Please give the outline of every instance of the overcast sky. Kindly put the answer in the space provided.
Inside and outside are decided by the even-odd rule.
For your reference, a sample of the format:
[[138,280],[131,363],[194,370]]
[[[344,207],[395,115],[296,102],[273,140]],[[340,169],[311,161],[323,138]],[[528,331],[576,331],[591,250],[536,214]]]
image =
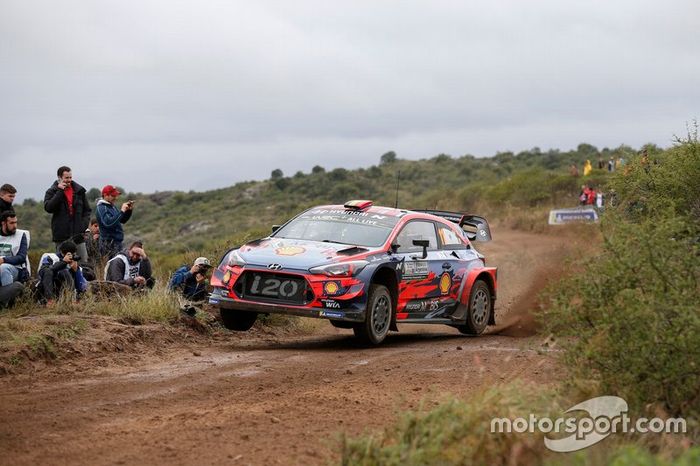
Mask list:
[[182,1],[168,0],[60,1],[4,0],[0,5],[0,178],[20,188],[20,197],[41,198],[61,164],[72,166],[75,180],[88,187],[114,183],[134,191],[207,189],[226,186],[242,180],[267,178],[272,169],[281,167],[287,176],[318,164],[328,168],[369,166],[390,149],[403,158],[423,158],[440,154],[488,156],[507,150],[518,151],[535,147],[569,149],[584,141],[600,147],[651,142],[667,147],[700,112],[700,4],[697,0],[645,1],[405,1]]

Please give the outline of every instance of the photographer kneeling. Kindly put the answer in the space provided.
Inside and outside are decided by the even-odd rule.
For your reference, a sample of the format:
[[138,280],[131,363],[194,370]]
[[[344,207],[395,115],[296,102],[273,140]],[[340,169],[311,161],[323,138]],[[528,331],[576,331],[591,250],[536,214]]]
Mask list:
[[205,301],[207,297],[207,273],[211,268],[210,261],[205,257],[198,257],[192,266],[184,265],[174,272],[169,283],[168,288],[173,291],[179,292],[188,302],[182,303],[182,310],[189,315],[193,315],[197,312],[192,304],[200,303]]
[[59,254],[47,253],[42,256],[39,272],[38,271],[39,282],[37,286],[40,300],[46,303],[47,306],[52,306],[54,301],[61,292],[75,293],[74,299],[79,299],[82,294],[87,290],[87,281],[83,275],[82,270],[79,263],[82,258],[77,255],[77,247],[75,243],[69,240],[60,244],[58,250]]

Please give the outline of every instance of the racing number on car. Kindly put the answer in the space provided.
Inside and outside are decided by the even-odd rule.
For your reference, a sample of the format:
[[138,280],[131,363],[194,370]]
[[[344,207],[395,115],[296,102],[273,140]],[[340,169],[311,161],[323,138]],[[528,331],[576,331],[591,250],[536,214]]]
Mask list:
[[[290,298],[296,295],[299,290],[299,284],[294,280],[282,280],[275,278],[267,278],[263,281],[260,276],[256,275],[251,286],[251,293],[271,297],[279,297]],[[260,290],[261,284],[262,280],[262,290]]]

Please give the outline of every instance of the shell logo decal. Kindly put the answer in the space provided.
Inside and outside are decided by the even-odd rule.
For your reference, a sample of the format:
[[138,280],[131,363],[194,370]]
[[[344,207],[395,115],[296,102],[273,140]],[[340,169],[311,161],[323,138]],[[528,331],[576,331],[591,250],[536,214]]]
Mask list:
[[447,272],[446,272],[442,274],[442,275],[439,282],[439,289],[443,295],[448,294],[452,285],[452,280],[450,276]]
[[306,251],[305,248],[298,246],[284,246],[286,247],[281,247],[277,249],[276,249],[275,253],[278,255],[283,256],[292,256],[300,254]]
[[337,282],[330,281],[325,283],[324,287],[324,291],[326,295],[333,295],[337,294],[340,289],[340,288]]

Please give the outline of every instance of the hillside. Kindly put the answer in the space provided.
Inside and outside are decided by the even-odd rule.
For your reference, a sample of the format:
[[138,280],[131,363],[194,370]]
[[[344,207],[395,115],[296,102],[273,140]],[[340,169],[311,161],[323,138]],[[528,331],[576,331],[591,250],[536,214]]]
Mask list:
[[[310,173],[298,172],[292,176],[285,176],[278,170],[273,170],[270,180],[242,182],[227,188],[201,192],[184,192],[128,193],[121,199],[136,199],[135,215],[125,228],[127,239],[138,238],[144,240],[149,249],[160,254],[179,254],[210,249],[219,241],[251,232],[258,234],[268,231],[270,224],[283,222],[302,209],[320,203],[340,203],[353,198],[373,199],[377,204],[390,205],[395,204],[397,175],[400,171],[399,206],[407,208],[436,208],[480,211],[485,214],[498,216],[504,206],[544,207],[560,203],[573,204],[582,180],[569,176],[569,166],[575,162],[581,171],[582,162],[589,158],[594,164],[601,155],[606,161],[610,156],[628,158],[637,151],[627,146],[600,150],[588,144],[580,144],[576,150],[565,152],[554,150],[543,152],[536,148],[518,153],[504,152],[483,159],[471,156],[453,157],[443,154],[431,158],[414,161],[400,159],[392,152],[384,154],[378,164],[364,169],[348,170],[340,168],[328,171],[317,165]],[[34,254],[51,247],[49,226],[50,218],[39,201],[29,198],[17,207],[21,227],[32,231],[32,250]],[[586,180],[595,184],[605,179],[607,173],[597,170]],[[91,188],[92,206],[100,191]]]

